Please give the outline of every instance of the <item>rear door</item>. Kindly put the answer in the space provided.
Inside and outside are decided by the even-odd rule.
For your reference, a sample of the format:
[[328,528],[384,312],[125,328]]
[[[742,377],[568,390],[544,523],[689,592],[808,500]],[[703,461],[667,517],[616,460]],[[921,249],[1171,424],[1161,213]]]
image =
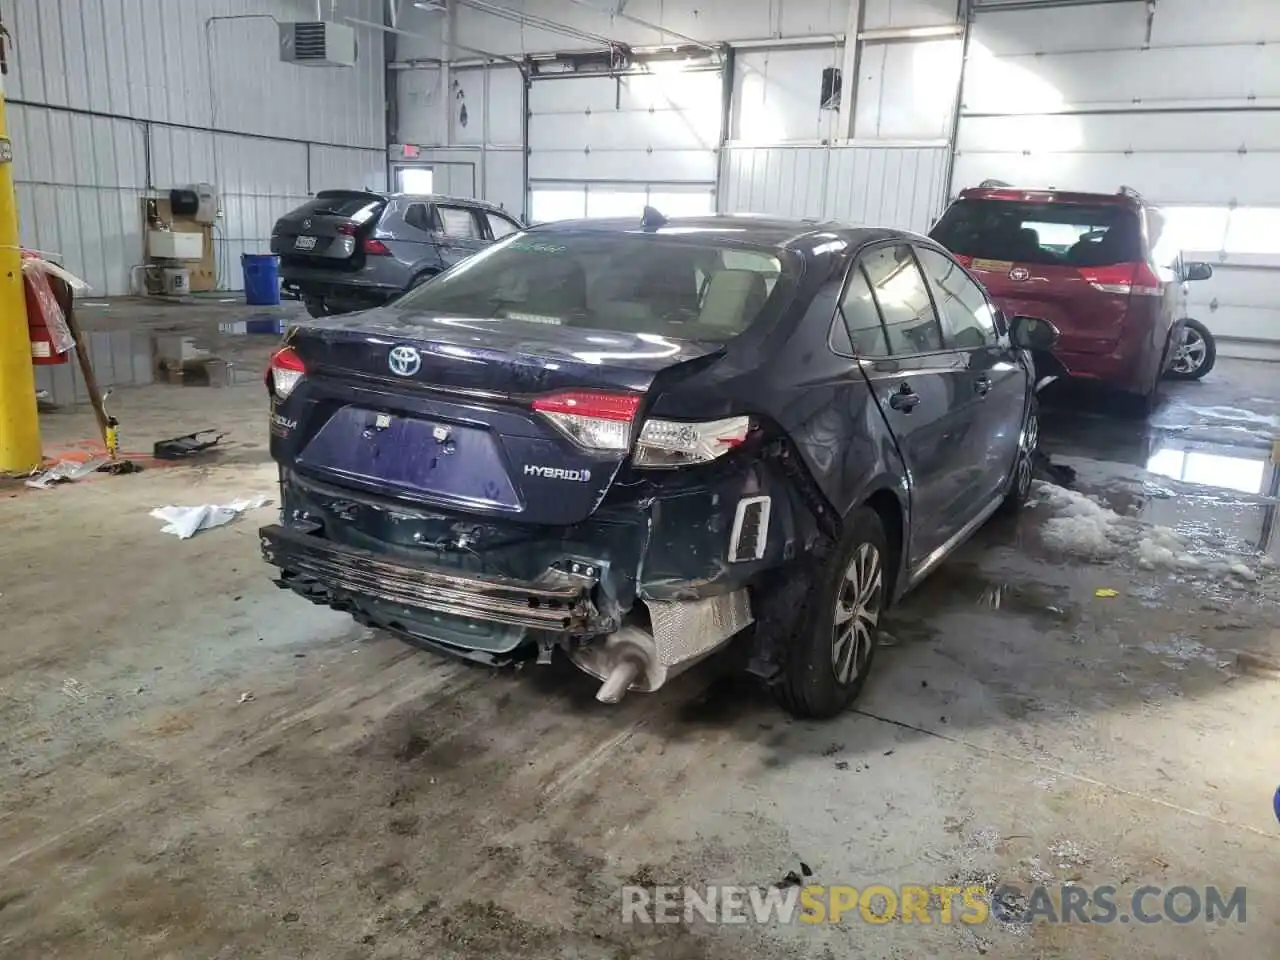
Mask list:
[[481,212],[472,207],[437,202],[434,208],[437,231],[436,242],[443,265],[447,268],[483,249],[489,242],[486,237],[487,226],[481,220]]
[[436,247],[436,233],[432,204],[425,200],[402,197],[393,201],[380,226],[379,235],[391,255],[412,275],[425,268],[438,266],[439,260]]
[[850,340],[908,470],[911,489],[910,564],[913,569],[954,537],[977,511],[973,496],[982,486],[972,445],[978,429],[978,402],[966,352],[947,348],[926,282],[910,245],[889,243],[862,251],[850,273],[841,305]]
[[1113,352],[1121,338],[1133,290],[1145,297],[1155,281],[1147,267],[1139,213],[1126,204],[1115,202],[1081,203],[1050,200],[964,198],[953,204],[931,232],[931,237],[955,254],[973,273],[1009,316],[1021,314],[1046,318],[1060,329],[1059,353],[1107,354]]
[[983,476],[983,504],[1001,492],[1016,461],[1027,394],[1027,374],[1011,346],[996,327],[994,311],[983,290],[948,256],[931,248],[918,246],[916,252],[929,283],[942,324],[944,345],[965,355],[970,387],[977,401],[977,421],[973,435],[975,443],[968,453],[981,461]]
[[311,267],[346,266],[355,258],[361,238],[370,232],[383,212],[386,202],[382,197],[361,191],[321,191],[316,197],[282,217],[276,224],[271,239],[271,251],[290,262]]

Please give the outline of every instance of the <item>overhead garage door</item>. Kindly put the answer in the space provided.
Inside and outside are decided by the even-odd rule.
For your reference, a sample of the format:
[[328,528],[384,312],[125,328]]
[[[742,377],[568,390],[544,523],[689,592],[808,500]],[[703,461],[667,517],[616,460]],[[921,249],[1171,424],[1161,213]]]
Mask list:
[[1160,0],[1150,18],[1144,1],[1064,5],[1053,0],[979,0],[970,35],[952,190],[994,178],[1017,184],[1103,192],[1130,185],[1165,211],[1168,223],[1158,253],[1177,250],[1214,264],[1215,278],[1191,287],[1191,312],[1216,332],[1224,355],[1280,357],[1280,145],[1280,56],[1258,39],[1280,40],[1274,0]]
[[647,203],[669,216],[714,212],[718,143],[721,127],[722,75],[720,69],[677,69],[658,63],[655,73],[614,77],[563,76],[534,79],[529,92],[529,213],[534,222],[584,217],[639,216]]

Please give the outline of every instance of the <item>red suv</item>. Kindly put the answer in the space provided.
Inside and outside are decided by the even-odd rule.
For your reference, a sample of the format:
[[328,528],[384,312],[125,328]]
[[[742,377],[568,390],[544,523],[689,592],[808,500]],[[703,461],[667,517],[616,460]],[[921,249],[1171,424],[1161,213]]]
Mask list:
[[1061,332],[1054,356],[1062,368],[1042,372],[1101,381],[1136,397],[1143,413],[1151,408],[1163,375],[1195,379],[1206,374],[1214,361],[1212,336],[1197,321],[1185,319],[1185,281],[1206,279],[1213,273],[1209,264],[1176,262],[1168,266],[1158,265],[1152,256],[1164,219],[1135,192],[1123,187],[1116,195],[1023,189],[987,180],[979,188],[965,189],[936,224],[929,235],[952,251],[985,287],[1007,316],[1026,315],[1048,318]]

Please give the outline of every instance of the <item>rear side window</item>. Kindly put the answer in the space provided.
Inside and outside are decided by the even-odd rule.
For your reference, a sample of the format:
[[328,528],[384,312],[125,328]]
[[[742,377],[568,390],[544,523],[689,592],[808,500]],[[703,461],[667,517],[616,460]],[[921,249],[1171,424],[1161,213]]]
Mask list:
[[852,352],[858,356],[881,357],[890,355],[883,325],[867,279],[861,265],[854,265],[840,307]]
[[[689,237],[592,231],[570,232],[535,230],[512,235],[468,259],[466,270],[451,271],[409,293],[396,304],[400,308],[440,312],[462,317],[503,319],[695,340],[725,341],[748,329],[773,298],[788,296],[790,273],[774,250],[728,247]],[[654,351],[662,351],[661,339],[654,339]]]
[[938,252],[924,247],[916,247],[917,256],[932,288],[935,303],[942,322],[945,341],[948,348],[967,349],[984,347],[995,343],[997,335],[992,309],[983,292],[954,261]]
[[492,237],[495,240],[500,239],[512,233],[520,231],[521,227],[504,217],[491,213],[485,213],[487,219]]
[[413,203],[406,208],[403,217],[405,223],[414,228],[429,233],[435,229],[427,205],[422,203]]
[[482,237],[482,233],[473,211],[466,208],[457,207],[437,206],[437,215],[440,221],[442,230],[445,236],[462,239],[474,239]]
[[1136,212],[1118,204],[1051,203],[985,199],[963,199],[953,203],[929,235],[954,253],[969,257],[1034,264],[1086,267],[1145,261],[1141,222]]
[[292,215],[299,217],[332,216],[364,222],[380,214],[385,202],[380,198],[362,193],[350,194],[321,194],[296,209]]
[[[939,351],[943,348],[940,326],[932,304],[925,279],[918,268],[910,246],[902,244],[881,246],[861,255],[860,264],[883,322],[889,355],[902,356]],[[851,338],[868,337],[874,342],[874,336],[851,330]],[[852,309],[857,305],[850,303]]]

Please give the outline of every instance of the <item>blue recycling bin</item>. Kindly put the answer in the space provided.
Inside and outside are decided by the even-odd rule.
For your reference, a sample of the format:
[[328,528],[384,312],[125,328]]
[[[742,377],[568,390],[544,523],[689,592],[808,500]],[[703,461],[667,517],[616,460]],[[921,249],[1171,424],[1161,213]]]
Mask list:
[[250,305],[279,305],[281,301],[279,269],[279,256],[272,254],[242,254],[241,259],[246,303]]

